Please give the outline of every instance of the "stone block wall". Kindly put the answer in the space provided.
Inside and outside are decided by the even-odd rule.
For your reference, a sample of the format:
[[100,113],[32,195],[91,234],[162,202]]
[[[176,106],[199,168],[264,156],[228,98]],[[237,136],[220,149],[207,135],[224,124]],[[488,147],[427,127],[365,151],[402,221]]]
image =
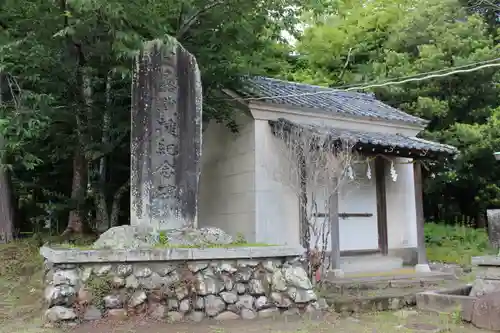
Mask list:
[[106,317],[121,319],[131,316],[146,314],[155,319],[164,319],[170,321],[200,321],[204,318],[227,319],[266,317],[282,314],[296,314],[313,311],[320,308],[316,295],[304,269],[297,258],[281,258],[258,259],[162,261],[151,261],[128,263],[52,263],[46,260],[45,284],[46,320],[58,323],[64,322],[73,323],[85,320],[96,320]]

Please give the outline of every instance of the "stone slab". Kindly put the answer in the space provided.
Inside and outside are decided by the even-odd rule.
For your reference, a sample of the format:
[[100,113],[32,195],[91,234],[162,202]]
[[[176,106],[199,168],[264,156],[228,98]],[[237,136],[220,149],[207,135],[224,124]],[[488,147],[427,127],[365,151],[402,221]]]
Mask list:
[[200,73],[196,60],[176,39],[169,38],[163,41],[157,40],[146,42],[138,55],[134,72],[132,90],[131,165],[131,225],[148,225],[162,230],[197,226],[197,197],[200,172],[202,103],[202,93]]
[[498,256],[490,255],[492,256],[486,256],[472,257],[471,260],[472,265],[481,266],[500,266],[500,257]]
[[463,312],[466,311],[477,298],[469,296],[468,295],[473,285],[469,284],[463,286],[452,288],[421,292],[416,295],[417,307],[420,310],[442,313],[452,313],[459,309]]
[[157,249],[159,248],[126,250],[122,249],[110,250],[91,250],[69,249],[56,249],[46,246],[40,247],[40,254],[51,263],[99,263],[122,262],[166,261],[204,260],[225,259],[223,260],[232,259],[286,257],[295,257],[302,256],[306,250],[299,246],[236,247],[238,248],[175,248]]

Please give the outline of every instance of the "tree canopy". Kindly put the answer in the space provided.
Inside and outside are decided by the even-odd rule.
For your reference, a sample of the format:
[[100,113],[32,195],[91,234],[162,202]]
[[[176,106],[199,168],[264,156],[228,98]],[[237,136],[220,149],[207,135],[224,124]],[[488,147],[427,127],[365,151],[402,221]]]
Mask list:
[[[129,173],[129,114],[132,60],[145,40],[174,36],[197,58],[202,74],[204,94],[204,118],[217,120],[236,130],[233,120],[234,110],[220,98],[222,89],[239,87],[242,76],[259,74],[334,87],[340,87],[398,80],[405,77],[473,64],[479,65],[500,57],[499,8],[495,3],[458,0],[321,0],[216,0],[212,1],[190,0],[136,0],[125,3],[115,0],[62,0],[58,1],[24,0],[2,0],[0,6],[0,132],[4,138],[3,159],[10,172],[18,217],[17,228],[81,231],[86,224],[98,230],[126,221],[128,214],[120,208],[120,203],[125,204]],[[371,88],[378,98],[407,112],[431,120],[429,128],[423,135],[459,147],[461,152],[456,160],[431,164],[426,189],[427,216],[448,219],[455,215],[466,215],[478,219],[487,207],[498,204],[500,171],[491,153],[500,149],[500,76],[498,66],[475,71],[400,84]],[[286,30],[298,40],[292,46],[282,37]]]

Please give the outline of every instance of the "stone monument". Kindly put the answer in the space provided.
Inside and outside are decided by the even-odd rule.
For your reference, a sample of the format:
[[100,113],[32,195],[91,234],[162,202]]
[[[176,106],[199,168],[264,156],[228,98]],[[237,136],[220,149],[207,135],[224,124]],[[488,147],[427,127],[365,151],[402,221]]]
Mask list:
[[195,58],[174,39],[164,41],[157,40],[146,43],[136,60],[132,92],[131,164],[131,226],[142,225],[162,230],[189,227],[195,228],[197,224],[197,197],[200,169],[199,162],[201,150],[202,89],[199,69]]
[[131,188],[130,225],[111,228],[102,234],[92,247],[99,249],[121,249],[150,248],[163,243],[182,246],[204,246],[208,244],[229,244],[233,242],[232,236],[217,228],[205,228],[197,229],[197,203],[200,168],[201,142],[202,92],[200,74],[195,57],[186,50],[175,39],[171,38],[166,41],[155,40],[145,43],[136,60],[132,87],[131,130]]
[[500,249],[500,209],[488,209],[487,212],[488,231],[489,239],[491,246],[496,249]]

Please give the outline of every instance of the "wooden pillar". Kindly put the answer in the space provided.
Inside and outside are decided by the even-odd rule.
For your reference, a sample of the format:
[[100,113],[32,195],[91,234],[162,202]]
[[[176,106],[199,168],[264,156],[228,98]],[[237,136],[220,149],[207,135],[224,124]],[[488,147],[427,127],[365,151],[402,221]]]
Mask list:
[[378,240],[379,248],[380,252],[384,255],[388,255],[388,235],[387,212],[387,201],[386,182],[385,178],[386,174],[386,164],[384,158],[377,157],[375,160],[375,171],[376,191],[377,213]]
[[335,182],[333,194],[329,198],[329,210],[328,214],[329,214],[330,229],[331,243],[330,266],[330,270],[340,270],[340,244],[339,240],[340,236],[339,229],[339,213],[338,208],[339,198],[337,184]]
[[428,264],[427,260],[425,244],[424,224],[423,201],[423,197],[422,174],[421,165],[419,161],[415,161],[413,164],[414,171],[414,175],[416,211],[417,242],[418,256],[418,265],[426,265]]

